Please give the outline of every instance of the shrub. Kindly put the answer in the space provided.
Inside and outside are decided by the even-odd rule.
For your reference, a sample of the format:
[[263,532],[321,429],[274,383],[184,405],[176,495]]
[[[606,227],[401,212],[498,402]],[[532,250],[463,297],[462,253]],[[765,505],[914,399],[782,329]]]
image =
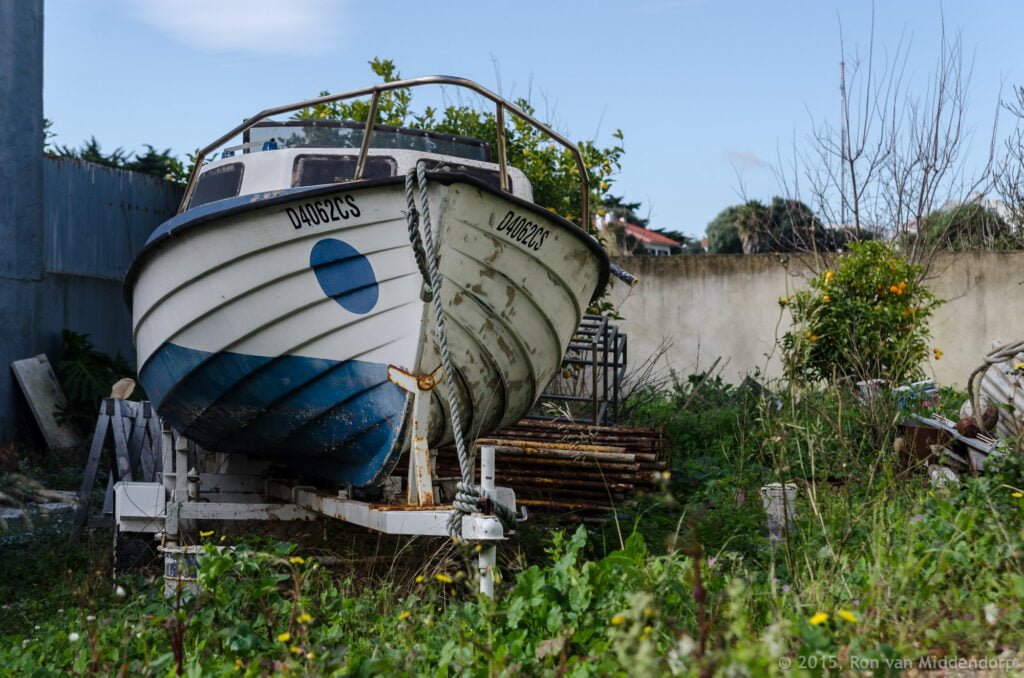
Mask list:
[[[58,417],[75,425],[81,430],[90,431],[95,422],[100,401],[109,395],[112,386],[123,377],[136,378],[135,369],[119,354],[111,356],[96,349],[87,334],[82,334],[65,329],[62,333],[59,357],[56,367],[56,373],[66,393],[68,405],[59,409]],[[133,400],[145,399],[145,395],[140,387],[136,387]]]
[[[922,377],[921,364],[928,355],[928,319],[939,301],[922,283],[923,268],[910,263],[890,246],[879,242],[851,243],[849,254],[840,258],[834,271],[828,270],[810,281],[809,288],[779,302],[792,313],[794,328],[781,339],[786,373],[792,380],[871,379],[877,378],[898,382]],[[942,354],[936,349],[936,358]]]

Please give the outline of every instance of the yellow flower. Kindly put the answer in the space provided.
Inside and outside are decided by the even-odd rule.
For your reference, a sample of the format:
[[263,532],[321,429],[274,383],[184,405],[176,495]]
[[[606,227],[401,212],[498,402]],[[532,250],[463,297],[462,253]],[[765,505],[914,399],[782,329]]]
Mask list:
[[1011,496],[1015,498],[1024,498],[1024,493],[1018,492],[1013,492]]
[[315,652],[311,651],[306,654],[306,658],[309,660],[313,660],[317,657],[316,656]]
[[817,626],[823,624],[828,621],[829,615],[823,612],[819,612],[811,617],[809,621],[811,625]]
[[449,575],[439,573],[435,575],[436,580],[442,583],[448,584],[453,582],[453,580]]
[[234,665],[236,669],[240,669],[244,666],[244,662],[239,658],[235,660]]
[[276,637],[279,642],[285,643],[291,640],[292,635],[288,632],[283,632]]
[[610,623],[617,626],[621,625],[625,622],[626,618],[624,614],[619,613],[615,615],[611,618]]
[[646,638],[651,634],[652,630],[653,630],[651,626],[648,625],[643,628],[642,633],[642,638]]
[[782,308],[786,307],[789,302],[789,298],[787,297],[781,297],[778,299],[778,303]]
[[403,621],[411,617],[411,612],[409,611],[403,611],[399,616],[399,621]]
[[299,556],[293,556],[289,558],[289,562],[292,564],[304,564],[304,558],[303,558]]
[[837,611],[837,616],[848,622],[854,623],[858,621],[856,615],[850,611],[843,609]]
[[208,531],[200,531],[199,535],[200,535],[201,538],[207,538],[214,535],[215,532],[212,530]]
[[830,301],[830,297],[828,294],[824,294],[822,298],[824,302],[828,302]]
[[825,272],[825,283],[826,285],[831,282],[831,281],[834,276],[834,275],[833,271],[829,270]]
[[299,654],[302,652],[301,648],[295,645],[291,646],[290,651],[294,654]]
[[1015,371],[1019,371],[1024,370],[1024,362],[1020,362],[1015,365],[1014,368]]
[[314,620],[311,615],[307,613],[302,613],[297,619],[298,623],[306,624],[310,623]]
[[415,582],[418,583],[422,583],[424,580],[424,576],[422,575],[418,575],[417,577],[416,575]]

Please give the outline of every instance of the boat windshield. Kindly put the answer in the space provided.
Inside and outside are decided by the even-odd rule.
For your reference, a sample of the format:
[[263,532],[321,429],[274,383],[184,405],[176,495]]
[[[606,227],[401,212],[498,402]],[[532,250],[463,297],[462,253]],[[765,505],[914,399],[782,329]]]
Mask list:
[[[246,153],[291,148],[361,148],[366,125],[356,122],[319,120],[295,120],[291,121],[259,123],[246,131],[243,137],[243,144],[225,149],[222,157],[232,157],[238,152]],[[490,162],[490,144],[480,140],[454,135],[380,125],[375,125],[370,141],[370,148],[414,150],[481,161]]]

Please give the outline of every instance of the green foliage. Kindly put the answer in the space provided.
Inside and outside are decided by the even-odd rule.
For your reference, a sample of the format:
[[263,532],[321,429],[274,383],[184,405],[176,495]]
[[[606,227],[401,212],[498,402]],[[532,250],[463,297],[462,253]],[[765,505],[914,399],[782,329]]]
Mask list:
[[44,144],[43,149],[44,154],[52,152],[51,140],[57,135],[52,129],[53,127],[53,121],[44,117],[43,120],[43,140]]
[[980,250],[1017,250],[1024,246],[1019,237],[1015,236],[1007,222],[996,212],[976,203],[970,203],[930,213],[924,218],[919,228],[919,233],[927,244],[943,249],[957,251]]
[[715,254],[738,254],[743,253],[743,247],[736,222],[739,210],[738,206],[730,206],[718,214],[708,225],[706,229],[708,240],[708,252]]
[[[68,552],[51,539],[9,547],[0,542],[0,556],[13,564],[8,586],[0,586],[0,665],[10,675],[285,675],[685,675],[842,675],[877,661],[877,674],[894,673],[893,664],[943,656],[990,658],[1019,651],[1024,612],[1024,462],[1018,451],[993,465],[993,474],[935,490],[920,473],[894,474],[892,403],[862,403],[842,389],[812,391],[773,384],[774,395],[751,381],[736,388],[708,375],[692,375],[642,402],[635,411],[649,423],[662,423],[675,439],[671,495],[649,498],[636,523],[649,537],[626,531],[616,549],[604,550],[586,527],[549,536],[544,554],[525,553],[535,563],[500,582],[495,602],[476,596],[472,547],[444,571],[425,563],[422,577],[360,587],[283,542],[242,541],[222,550],[223,540],[209,534],[199,564],[200,594],[163,600],[161,582],[125,579],[114,582],[77,547]],[[797,483],[796,515],[785,541],[771,547],[765,538],[758,486],[775,480]]]
[[[135,370],[121,355],[111,356],[95,349],[88,336],[68,330],[63,330],[61,336],[61,346],[55,372],[68,400],[68,405],[57,413],[60,417],[73,423],[81,430],[90,431],[95,423],[100,401],[109,395],[112,386],[120,379],[126,377],[135,378]],[[141,387],[137,386],[133,399],[145,399]]]
[[[537,129],[511,114],[506,124],[507,157],[510,164],[524,172],[531,181],[535,202],[578,224],[581,220],[581,198],[579,173],[573,156]],[[395,90],[381,95],[378,111],[377,123],[395,126],[409,126],[430,131],[467,136],[485,141],[495,148],[497,143],[497,124],[494,110],[482,111],[465,104],[450,104],[441,111],[429,106],[419,113],[413,111],[411,91]],[[591,208],[596,211],[608,194],[624,152],[621,130],[612,134],[617,143],[603,148],[590,141],[580,141],[578,145],[588,172]],[[294,114],[296,119],[326,119],[365,122],[369,113],[369,100],[355,100],[350,102],[334,102],[305,109]],[[370,62],[371,70],[386,83],[402,79],[393,61],[376,58]],[[536,114],[530,100],[520,98],[512,102],[530,115]],[[587,230],[592,224],[580,224]]]
[[642,227],[647,228],[649,224],[649,220],[640,216],[638,211],[641,207],[641,203],[637,202],[627,202],[623,196],[615,196],[610,194],[603,196],[602,204],[603,210],[609,217],[611,221],[617,220],[621,218],[628,222]]
[[[835,271],[829,270],[809,281],[809,288],[779,302],[792,313],[794,328],[782,338],[785,369],[792,380],[827,380],[853,377],[861,380],[879,378],[898,383],[922,376],[921,364],[929,354],[928,341],[930,333],[927,322],[938,301],[921,282],[922,268],[910,263],[889,246],[877,241],[851,244],[849,254],[838,259]],[[941,351],[936,349],[935,358],[941,358]]]
[[[138,172],[181,184],[187,182],[188,174],[182,162],[172,155],[170,148],[158,152],[153,146],[146,144],[146,153],[129,153],[120,147],[109,153],[104,152],[95,137],[91,137],[89,141],[85,142],[79,149],[66,146],[54,146],[51,151],[59,157],[72,158],[112,168]],[[46,151],[50,150],[49,139],[53,134],[48,132]]]
[[800,201],[774,197],[768,206],[755,199],[723,210],[708,225],[706,230],[709,242],[708,248],[710,253],[751,253],[816,251],[823,252],[834,251],[845,244],[849,238],[845,232],[827,230],[809,207]]

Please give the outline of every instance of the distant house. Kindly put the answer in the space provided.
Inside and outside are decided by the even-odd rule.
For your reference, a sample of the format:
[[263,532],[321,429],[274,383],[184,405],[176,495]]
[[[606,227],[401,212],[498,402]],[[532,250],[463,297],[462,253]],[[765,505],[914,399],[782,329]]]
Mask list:
[[640,253],[655,256],[665,256],[673,254],[673,250],[678,251],[682,243],[657,232],[629,223],[624,223],[626,237],[635,239],[639,244]]

